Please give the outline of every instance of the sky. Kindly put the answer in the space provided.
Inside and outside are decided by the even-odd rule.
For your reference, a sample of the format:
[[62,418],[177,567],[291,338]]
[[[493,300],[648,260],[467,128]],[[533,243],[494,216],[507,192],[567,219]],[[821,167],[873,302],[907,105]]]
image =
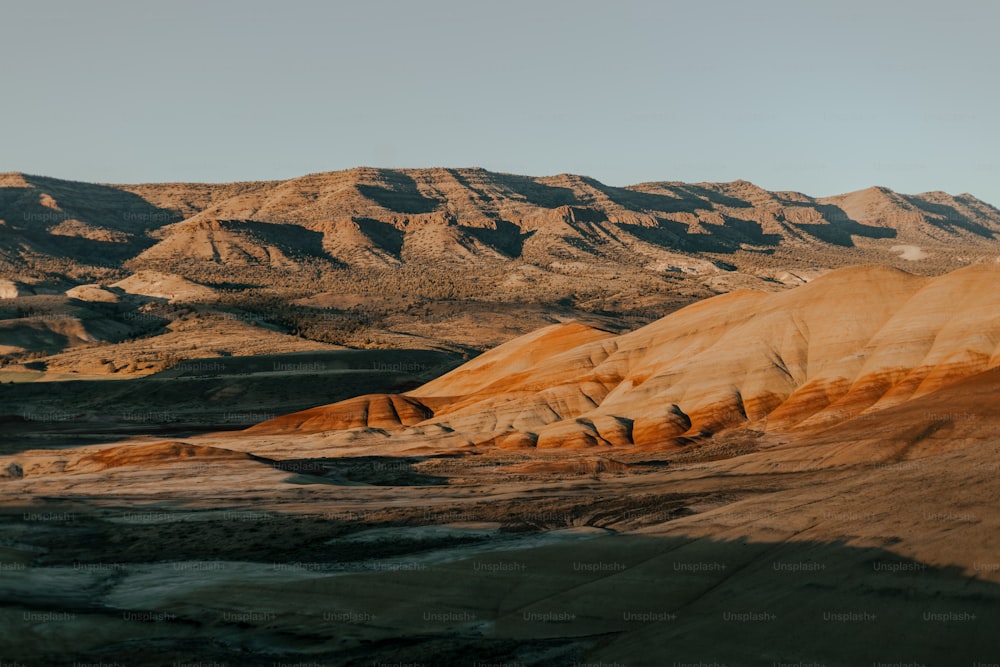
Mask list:
[[475,167],[538,176],[576,172],[619,186],[654,180],[715,181],[746,179],[771,190],[796,190],[820,197],[881,184],[906,194],[935,190],[974,194],[1000,207],[1000,38],[1000,3],[991,0],[790,2],[522,0],[484,2],[429,0],[311,1],[131,0],[5,2],[0,25],[0,169],[104,183],[267,180],[354,167]]

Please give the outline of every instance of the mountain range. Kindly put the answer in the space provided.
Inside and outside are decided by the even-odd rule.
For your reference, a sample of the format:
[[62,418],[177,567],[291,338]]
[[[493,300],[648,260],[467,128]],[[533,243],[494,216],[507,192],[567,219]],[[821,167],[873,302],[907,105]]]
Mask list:
[[[98,185],[16,173],[0,174],[0,362],[88,373],[153,372],[179,360],[240,353],[249,330],[263,343],[257,353],[276,353],[337,345],[477,353],[544,326],[571,320],[617,333],[643,326],[697,300],[739,290],[780,291],[850,265],[882,265],[929,277],[1000,260],[1000,210],[968,194],[899,194],[881,186],[820,199],[795,192],[770,192],[745,181],[710,183],[653,182],[616,188],[587,177],[566,174],[538,178],[471,169],[356,169],[278,181],[213,184]],[[128,343],[157,351],[139,365]]]
[[310,266],[329,269],[449,262],[463,264],[523,262],[545,268],[558,262],[612,259],[654,271],[704,272],[745,267],[753,257],[808,255],[830,265],[832,257],[916,261],[925,259],[956,266],[988,247],[991,254],[1000,231],[1000,210],[968,194],[954,196],[939,191],[907,196],[880,186],[837,196],[815,198],[796,192],[770,192],[745,181],[710,183],[653,182],[615,188],[588,177],[567,174],[538,178],[470,169],[385,169],[359,168],[280,181],[210,184],[97,185],[15,173],[0,174],[0,268],[7,279],[98,279],[110,270],[167,269],[181,274],[192,273],[191,264],[288,269]]

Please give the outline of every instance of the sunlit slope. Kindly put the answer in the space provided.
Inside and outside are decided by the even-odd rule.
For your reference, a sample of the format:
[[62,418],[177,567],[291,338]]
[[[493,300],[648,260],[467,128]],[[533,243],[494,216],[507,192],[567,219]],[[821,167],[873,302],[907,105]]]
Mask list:
[[926,397],[1000,365],[1000,266],[976,265],[936,278],[917,277],[895,269],[867,266],[838,270],[796,289],[780,293],[736,292],[699,302],[633,332],[618,336],[573,323],[554,325],[516,339],[403,396],[364,397],[272,420],[254,427],[255,432],[277,433],[380,428],[391,438],[417,438],[442,433],[468,443],[506,447],[683,446],[737,426],[768,432],[821,430]]

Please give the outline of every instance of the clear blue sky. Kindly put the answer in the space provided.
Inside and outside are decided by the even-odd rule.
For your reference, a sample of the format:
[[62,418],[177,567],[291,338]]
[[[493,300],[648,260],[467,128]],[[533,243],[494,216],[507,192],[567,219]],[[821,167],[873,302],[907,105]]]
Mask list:
[[596,2],[290,1],[61,1],[4,2],[0,25],[0,169],[100,182],[219,181],[283,178],[362,165],[394,167],[469,166],[534,175],[582,173],[616,186],[651,180],[722,181],[745,178],[765,187],[827,195],[879,184],[907,193],[935,189],[972,193],[1000,206],[1000,38],[1000,1],[914,1]]

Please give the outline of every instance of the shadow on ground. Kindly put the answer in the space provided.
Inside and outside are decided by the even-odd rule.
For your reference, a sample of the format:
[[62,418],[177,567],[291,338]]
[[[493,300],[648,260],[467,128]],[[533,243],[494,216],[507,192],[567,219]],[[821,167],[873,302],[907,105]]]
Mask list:
[[[114,661],[135,666],[197,661],[255,666],[291,663],[347,666],[381,664],[434,665],[637,665],[722,664],[729,665],[822,664],[828,666],[874,664],[954,665],[997,662],[999,650],[994,630],[1000,620],[1000,585],[972,577],[958,567],[936,567],[903,558],[889,548],[857,547],[842,543],[622,535],[598,530],[537,532],[512,545],[509,534],[492,549],[486,538],[453,541],[398,540],[392,555],[344,551],[351,542],[314,535],[312,561],[297,547],[288,551],[292,558],[255,561],[244,545],[266,532],[289,529],[282,521],[232,522],[228,535],[210,534],[217,549],[198,565],[191,550],[175,550],[165,541],[156,561],[113,567],[114,549],[106,550],[106,559],[62,565],[29,563],[18,570],[8,562],[0,573],[0,641],[6,658],[32,665]],[[147,548],[170,535],[193,544],[210,538],[193,523],[146,531]]]

